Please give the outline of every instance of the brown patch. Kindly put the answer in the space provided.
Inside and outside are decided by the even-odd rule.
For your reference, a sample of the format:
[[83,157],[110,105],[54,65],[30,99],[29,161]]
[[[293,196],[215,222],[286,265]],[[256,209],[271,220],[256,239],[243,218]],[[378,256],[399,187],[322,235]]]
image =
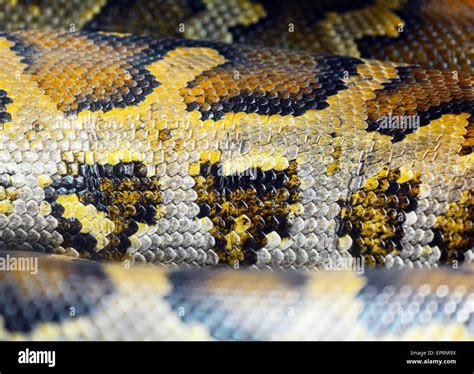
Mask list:
[[428,125],[431,120],[439,118],[444,114],[456,114],[465,113],[474,114],[474,93],[472,77],[466,73],[425,69],[421,67],[409,66],[397,68],[399,77],[383,84],[383,88],[375,91],[375,98],[367,101],[367,106],[369,126],[367,131],[375,131],[392,136],[395,141],[401,140],[409,133],[414,132],[414,129],[404,129],[389,127],[382,127],[379,122],[387,117],[396,118],[419,117],[420,126]]
[[197,110],[201,112],[203,120],[208,119],[220,119],[227,113],[257,113],[263,115],[300,115],[311,109],[325,109],[328,105],[326,99],[343,89],[347,89],[343,79],[357,74],[356,66],[364,62],[354,58],[322,55],[318,56],[303,52],[299,53],[273,49],[257,49],[243,46],[239,50],[237,56],[227,63],[204,73],[188,84],[186,88],[181,89],[180,93],[188,107],[188,111]]
[[107,111],[115,107],[124,107],[135,104],[143,100],[146,94],[151,93],[158,84],[152,75],[137,64],[137,57],[148,45],[143,42],[131,42],[127,39],[108,35],[97,34],[88,36],[83,34],[65,33],[21,32],[8,37],[16,44],[12,49],[24,58],[23,62],[27,65],[25,70],[45,93],[57,105],[58,109],[66,113],[73,113],[87,109],[92,111],[101,110]]

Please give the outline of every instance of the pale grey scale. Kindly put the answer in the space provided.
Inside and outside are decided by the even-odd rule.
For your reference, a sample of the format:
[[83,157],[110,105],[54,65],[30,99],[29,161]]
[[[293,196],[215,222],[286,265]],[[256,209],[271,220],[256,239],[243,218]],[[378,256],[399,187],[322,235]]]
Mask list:
[[333,243],[324,232],[315,233],[318,237],[318,241],[315,248],[321,254],[327,255],[331,253],[335,250],[335,245],[334,247]]
[[141,254],[145,259],[147,264],[148,263],[154,263],[155,261],[155,256],[154,252],[153,252],[149,250],[145,250],[141,252]]
[[146,264],[146,257],[139,253],[135,253],[133,259],[134,257],[134,263],[140,265],[140,264],[142,265]]
[[28,240],[27,238],[28,243],[32,243],[33,245],[39,241],[41,237],[41,236],[36,230],[32,229],[28,231]]
[[172,262],[176,264],[181,264],[185,261],[183,261],[187,256],[186,251],[182,251],[180,247],[170,246],[169,248],[171,253],[172,250],[173,252],[173,257],[174,255]]
[[[190,229],[193,223],[194,222],[186,217],[185,218],[186,212],[185,210],[183,217],[179,218],[179,229],[182,233],[191,235],[191,233]],[[179,211],[184,210],[186,206],[184,205],[182,206],[180,206]],[[189,240],[192,241],[192,239]]]
[[164,253],[164,263],[173,263],[177,255],[175,251],[172,248],[168,247],[163,251]]
[[184,258],[185,262],[188,264],[192,264],[196,259],[198,254],[196,250],[193,247],[185,245],[187,246],[178,248],[179,252],[181,253]]
[[183,236],[183,240],[182,244],[184,247],[188,247],[192,250],[194,250],[192,247],[194,237],[193,236],[190,232],[186,231],[181,235]]
[[141,238],[140,236],[141,244],[141,245],[139,249],[140,253],[143,254],[149,251],[149,250],[152,246],[152,240],[150,236],[142,236]]
[[182,235],[176,232],[175,232],[170,235],[170,236],[172,243],[171,247],[176,248],[176,247],[180,247],[183,241],[183,239]]
[[34,224],[34,220],[32,216],[26,213],[26,209],[22,214],[20,214],[21,223],[19,227],[21,229],[27,232],[32,228]]
[[306,241],[304,245],[304,249],[307,251],[312,251],[316,246],[319,240],[317,235],[313,232],[312,232],[306,235]]
[[172,216],[169,220],[169,226],[168,233],[172,233],[178,231],[179,227],[179,220],[174,216]]
[[165,256],[165,255],[164,251],[160,250],[154,250],[153,252],[155,261],[161,263],[163,263]]
[[[47,230],[43,230],[40,235],[41,237],[39,242],[44,245],[46,245],[50,244],[53,240],[52,234],[48,231]],[[62,243],[62,240],[61,241]]]
[[14,238],[11,242],[10,244],[16,248],[18,249],[20,245],[25,244],[27,244],[25,242],[28,236],[26,231],[19,227],[18,227],[13,231],[14,233]]
[[2,236],[2,240],[4,243],[9,244],[13,242],[15,238],[15,231],[10,228],[6,228],[1,231]]
[[0,214],[0,229],[3,229],[8,226],[8,218],[5,214],[1,213]]
[[40,211],[39,205],[37,201],[33,200],[33,198],[31,195],[31,199],[27,201],[25,209],[25,215],[33,218],[34,217],[38,215],[39,215]]

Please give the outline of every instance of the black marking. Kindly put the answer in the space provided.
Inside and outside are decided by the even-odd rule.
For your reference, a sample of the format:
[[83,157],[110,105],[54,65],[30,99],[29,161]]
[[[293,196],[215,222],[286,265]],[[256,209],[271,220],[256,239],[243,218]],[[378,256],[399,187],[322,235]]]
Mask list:
[[472,204],[474,193],[474,187],[469,191],[463,191],[461,199],[449,204],[449,209],[443,214],[437,217],[437,220],[432,230],[434,234],[433,240],[428,244],[431,246],[438,246],[441,252],[440,262],[445,263],[462,263],[465,259],[466,253],[474,248],[474,204]]
[[[419,127],[429,125],[431,121],[438,119],[447,114],[456,114],[467,113],[474,117],[474,102],[473,97],[468,88],[458,83],[457,79],[453,79],[452,84],[457,84],[457,98],[453,98],[439,97],[439,105],[430,105],[424,110],[417,109],[413,114],[401,113],[397,113],[398,107],[390,107],[393,117],[416,117],[419,121],[419,126],[409,126],[405,128],[393,126],[383,126],[382,119],[374,116],[369,116],[369,121],[366,131],[370,132],[375,131],[392,137],[392,142],[398,142],[403,140],[408,134],[416,132]],[[396,68],[398,77],[390,79],[388,82],[382,84],[383,88],[374,91],[375,94],[384,96],[391,93],[396,93],[400,90],[400,95],[403,95],[403,88],[399,85],[409,84],[413,85],[427,83],[416,73],[421,68],[418,66],[402,66]],[[383,107],[384,103],[375,98],[369,102],[374,103],[380,107]],[[466,149],[463,154],[468,154],[470,150]],[[426,72],[436,72],[436,70],[426,70]],[[421,101],[423,97],[415,99]]]
[[[358,75],[357,66],[365,63],[361,60],[350,57],[344,57],[321,54],[315,56],[315,67],[314,76],[318,81],[309,86],[310,92],[303,95],[291,95],[289,91],[275,92],[258,89],[251,91],[243,86],[238,95],[223,97],[216,103],[204,103],[205,110],[202,105],[195,101],[187,104],[187,110],[191,112],[197,109],[201,114],[201,120],[211,119],[216,120],[223,119],[226,113],[256,113],[262,115],[286,115],[301,116],[309,110],[321,110],[328,107],[327,99],[341,91],[349,88],[345,83],[343,79]],[[258,63],[258,61],[248,61],[240,56],[219,66],[216,70],[225,70],[229,72],[234,72],[244,68],[246,64]],[[198,78],[187,84],[187,88],[193,88],[199,83]],[[212,77],[216,71],[203,72],[204,77]],[[296,72],[299,67],[295,66],[288,67]]]
[[17,55],[24,58],[20,61],[26,65],[31,65],[34,61],[31,57],[40,52],[35,47],[30,44],[23,41],[21,36],[9,33],[4,32],[0,32],[0,36],[15,44],[9,48]]
[[[121,162],[115,165],[107,164],[97,164],[91,165],[79,164],[79,171],[78,175],[53,176],[51,186],[45,188],[45,200],[51,203],[53,216],[58,219],[58,231],[64,238],[63,246],[72,247],[83,253],[87,253],[93,258],[107,256],[114,252],[114,257],[124,256],[130,245],[129,236],[133,235],[138,229],[138,223],[156,224],[157,207],[161,201],[161,196],[158,177],[147,177],[147,168],[142,162]],[[114,222],[115,231],[108,236],[110,245],[98,252],[94,250],[98,242],[92,235],[80,233],[82,226],[80,222],[74,218],[69,219],[63,218],[64,208],[56,201],[59,195],[71,195],[76,194],[80,202],[85,205],[93,205],[99,211],[105,213],[107,218]],[[68,168],[72,168],[72,164],[68,164]]]
[[350,252],[354,257],[363,257],[368,265],[384,264],[386,254],[398,254],[402,249],[401,239],[403,238],[404,231],[402,226],[406,219],[406,214],[415,211],[418,205],[418,197],[420,180],[418,174],[408,181],[403,183],[397,183],[400,173],[398,169],[389,170],[386,166],[377,177],[378,185],[374,188],[370,188],[366,185],[351,194],[349,201],[338,201],[342,209],[338,219],[338,227],[337,236],[342,237],[349,234],[353,242]]
[[8,95],[6,91],[0,89],[0,125],[11,121],[12,119],[11,114],[7,112],[7,105],[13,103],[13,100],[6,95]]
[[[110,46],[115,49],[123,47],[133,47],[138,48],[135,54],[126,58],[126,62],[132,67],[125,70],[131,74],[132,86],[127,87],[129,92],[125,94],[118,92],[105,100],[98,100],[94,98],[85,98],[88,100],[77,101],[77,109],[66,110],[66,114],[71,115],[84,110],[108,112],[114,108],[124,108],[137,105],[145,100],[146,96],[153,92],[160,84],[147,68],[151,64],[162,59],[168,52],[180,47],[198,47],[214,49],[228,61],[217,68],[202,74],[211,76],[216,69],[234,71],[249,64],[253,66],[259,60],[256,56],[251,59],[245,56],[254,51],[248,47],[244,47],[222,43],[206,41],[182,40],[170,38],[156,39],[140,36],[122,36],[106,34],[82,32],[75,34],[89,39],[99,46]],[[225,113],[236,112],[289,115],[300,116],[310,109],[321,110],[328,106],[326,99],[341,90],[348,88],[342,79],[358,74],[356,66],[364,62],[356,58],[332,56],[323,54],[314,56],[315,69],[314,77],[318,82],[311,92],[293,97],[288,91],[278,92],[246,91],[244,86],[240,95],[234,95],[230,97],[222,97],[220,101],[212,104],[210,110],[205,110],[195,103],[191,103],[187,106],[189,111],[197,109],[201,111],[203,121],[210,118],[219,119],[224,117]],[[3,34],[16,44],[11,48],[19,55],[24,57],[22,61],[28,66],[25,70],[32,69],[36,60],[41,53],[38,49],[23,40],[21,34],[13,35]],[[71,38],[71,33],[55,34],[56,39]],[[300,66],[290,66],[296,72]],[[192,87],[195,81],[189,83],[187,87]],[[116,69],[124,69],[118,64]]]
[[[128,89],[129,93],[125,94],[118,92],[106,100],[97,100],[91,99],[79,102],[77,110],[67,110],[66,114],[71,115],[85,110],[106,112],[116,108],[124,108],[137,105],[145,100],[146,96],[153,92],[160,84],[153,75],[146,67],[153,63],[162,59],[168,52],[180,47],[196,47],[211,48],[216,50],[227,59],[234,60],[239,57],[239,48],[222,43],[204,41],[182,40],[170,38],[155,39],[142,36],[124,36],[96,33],[81,32],[77,33],[63,33],[53,34],[58,38],[70,38],[74,35],[85,37],[92,41],[99,46],[112,46],[113,48],[142,46],[144,49],[132,56],[128,57],[126,61],[131,65],[131,69],[125,69],[131,74],[131,79],[134,83]],[[27,65],[26,71],[32,68],[42,52],[36,47],[25,41],[21,34],[0,33],[0,35],[15,43],[11,48],[16,54],[23,57],[22,62]],[[122,69],[122,66],[117,65],[117,69]]]
[[[239,174],[225,176],[222,172],[222,165],[205,163],[201,165],[199,177],[205,181],[203,186],[202,182],[196,183],[195,188],[198,195],[197,203],[200,209],[198,217],[209,217],[214,225],[212,233],[215,239],[215,248],[220,257],[221,261],[233,263],[235,256],[231,255],[226,247],[228,243],[225,236],[233,231],[237,216],[246,215],[250,221],[250,226],[241,237],[241,242],[239,249],[243,256],[242,264],[249,265],[256,263],[257,259],[256,252],[266,245],[266,234],[275,231],[282,238],[288,238],[292,222],[289,216],[290,209],[289,205],[299,201],[299,183],[296,173],[296,162],[292,162],[287,170],[281,171],[263,171],[259,168],[249,169]],[[228,204],[227,209],[223,208],[224,204]]]

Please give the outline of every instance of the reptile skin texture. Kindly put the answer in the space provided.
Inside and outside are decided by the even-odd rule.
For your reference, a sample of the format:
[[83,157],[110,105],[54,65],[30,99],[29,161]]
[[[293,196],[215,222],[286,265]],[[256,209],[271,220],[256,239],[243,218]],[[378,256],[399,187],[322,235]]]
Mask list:
[[474,336],[474,153],[474,3],[470,1],[327,1],[298,3],[232,0],[222,2],[177,0],[156,2],[94,1],[0,1],[0,119],[0,249],[4,255],[40,262],[36,273],[0,271],[0,339],[128,340],[185,339],[263,340],[404,340],[472,340]]

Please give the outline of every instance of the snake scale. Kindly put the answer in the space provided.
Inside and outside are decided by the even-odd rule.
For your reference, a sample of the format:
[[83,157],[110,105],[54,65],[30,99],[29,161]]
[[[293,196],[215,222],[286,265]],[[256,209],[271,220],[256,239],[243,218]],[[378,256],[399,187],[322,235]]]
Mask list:
[[474,153],[474,2],[467,0],[316,1],[286,2],[234,0],[117,1],[0,0],[0,213],[0,339],[121,340],[299,340],[472,340],[474,336]]

